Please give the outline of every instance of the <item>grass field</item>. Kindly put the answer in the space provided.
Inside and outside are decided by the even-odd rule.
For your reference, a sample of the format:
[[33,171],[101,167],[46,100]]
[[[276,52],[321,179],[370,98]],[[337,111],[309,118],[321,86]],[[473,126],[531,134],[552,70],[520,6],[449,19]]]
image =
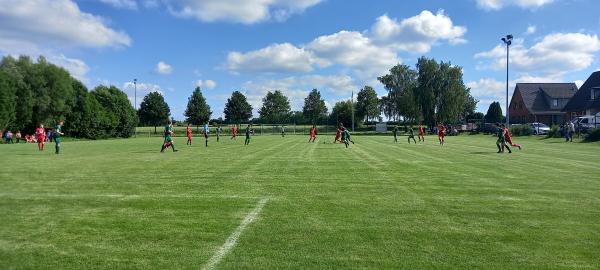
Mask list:
[[195,138],[195,146],[187,147],[183,138],[175,138],[179,152],[159,154],[161,138],[64,142],[62,155],[54,156],[52,144],[45,152],[38,152],[34,144],[0,145],[0,155],[4,160],[0,175],[0,269],[113,269],[117,268],[164,269],[340,269],[600,269],[600,144],[564,143],[558,139],[516,138],[525,148],[512,154],[496,154],[495,139],[490,136],[469,136],[449,137],[445,147],[436,145],[431,135],[423,145],[407,145],[402,136],[399,144],[393,145],[389,136],[354,136],[356,143],[346,150],[341,144],[322,143],[332,137],[319,137],[316,144],[308,144],[305,136],[256,136],[246,148],[241,138],[237,141],[223,140],[217,144],[212,137],[207,149],[201,138]]

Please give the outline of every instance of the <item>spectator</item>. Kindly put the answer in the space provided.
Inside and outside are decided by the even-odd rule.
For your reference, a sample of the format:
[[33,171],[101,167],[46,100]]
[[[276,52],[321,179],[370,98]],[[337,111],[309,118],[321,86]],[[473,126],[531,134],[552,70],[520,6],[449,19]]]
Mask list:
[[6,136],[6,140],[7,144],[12,144],[13,142],[13,133],[9,130],[8,129]]
[[567,137],[567,141],[572,142],[573,140],[573,136],[575,132],[575,127],[571,120],[567,124],[566,129]]
[[18,129],[15,135],[17,145],[18,144],[19,144],[21,140],[21,136],[22,136],[20,131]]
[[50,129],[47,131],[46,138],[46,142],[52,142],[53,138],[53,133]]

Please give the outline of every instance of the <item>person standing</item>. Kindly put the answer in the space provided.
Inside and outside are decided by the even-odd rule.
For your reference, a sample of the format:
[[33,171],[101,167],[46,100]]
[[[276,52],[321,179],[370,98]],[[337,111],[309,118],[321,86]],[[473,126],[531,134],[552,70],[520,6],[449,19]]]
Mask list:
[[17,130],[16,135],[15,133],[16,143],[18,144],[20,143],[22,136],[21,132],[19,131],[21,130]]
[[413,140],[416,145],[417,143],[414,137],[414,131],[411,125],[410,127],[409,125],[408,130],[408,141],[409,145],[410,143],[411,138]]
[[209,128],[209,126],[208,122],[204,124],[203,133],[204,133],[205,141],[205,147],[208,147]]
[[245,131],[245,145],[249,145],[250,141],[250,137],[253,131],[252,132],[251,126],[249,123]]
[[231,135],[232,135],[230,139],[231,141],[231,139],[236,140],[237,134],[237,127],[235,124],[231,129]]
[[314,143],[316,138],[317,133],[316,126],[314,125],[310,128],[309,132],[309,136],[310,134],[309,141],[307,142],[311,143],[310,142]]
[[186,145],[192,145],[192,137],[193,133],[192,132],[191,123],[188,123],[187,125],[186,132],[187,140]]
[[445,142],[445,137],[446,129],[443,123],[439,123],[437,128],[439,144],[443,146]]
[[171,147],[173,151],[173,152],[177,152],[178,150],[175,149],[172,138],[173,133],[172,120],[168,120],[168,122],[166,126],[165,125],[164,136],[164,140],[163,144],[161,148],[161,152],[162,154],[166,148]]
[[62,137],[64,134],[62,131],[62,127],[64,123],[65,122],[61,120],[55,127],[53,131],[53,139],[55,143],[55,154],[60,154],[60,150]]
[[419,142],[424,142],[425,129],[424,128],[422,124],[420,124],[418,130],[418,134]]
[[394,143],[397,143],[397,139],[398,127],[396,126],[394,126],[393,133]]
[[36,139],[37,137],[37,142],[39,151],[43,151],[44,149],[46,137],[46,134],[43,123],[42,125],[41,123],[37,129],[36,127],[35,133]]
[[569,121],[567,124],[567,132],[568,136],[567,141],[571,142],[573,141],[573,137],[575,132],[575,127],[572,121]]
[[216,131],[215,129],[216,135],[216,139],[218,143],[220,139],[220,135],[222,131],[222,128],[219,126],[221,125],[217,126]]
[[281,136],[282,138],[285,137],[285,127],[283,124],[281,127]]
[[13,142],[13,135],[12,131],[8,130],[6,134],[6,143],[8,144],[12,144]]

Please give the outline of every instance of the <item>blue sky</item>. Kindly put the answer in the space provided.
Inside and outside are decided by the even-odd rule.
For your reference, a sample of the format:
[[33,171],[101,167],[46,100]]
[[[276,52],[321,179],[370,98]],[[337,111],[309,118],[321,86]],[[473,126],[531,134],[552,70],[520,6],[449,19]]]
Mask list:
[[320,89],[330,107],[337,101],[349,98],[352,90],[357,91],[364,85],[373,85],[381,96],[386,93],[376,79],[398,62],[414,66],[416,59],[423,55],[463,66],[465,82],[480,101],[478,110],[485,112],[490,102],[497,100],[504,104],[505,79],[504,48],[500,39],[503,35],[512,34],[516,37],[511,49],[510,84],[517,82],[575,82],[580,84],[594,71],[599,69],[600,41],[598,37],[600,30],[600,2],[592,0],[488,0],[426,1],[290,0],[0,0],[0,55],[44,55],[52,62],[64,67],[91,88],[99,84],[113,84],[124,90],[133,99],[132,78],[138,78],[138,103],[149,91],[160,91],[165,97],[176,119],[182,119],[187,99],[196,85],[200,85],[213,111],[213,119],[222,115],[224,103],[233,90],[240,90],[246,94],[256,111],[267,90],[282,90],[291,100],[293,109],[300,110],[304,98],[312,88]]

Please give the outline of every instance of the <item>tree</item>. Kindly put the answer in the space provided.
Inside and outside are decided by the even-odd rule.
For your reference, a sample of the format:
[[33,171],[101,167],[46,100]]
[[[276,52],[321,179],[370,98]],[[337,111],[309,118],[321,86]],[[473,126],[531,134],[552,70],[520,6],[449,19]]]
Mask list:
[[138,111],[139,121],[142,125],[153,125],[156,133],[156,127],[166,122],[169,118],[170,114],[170,110],[168,105],[165,101],[162,95],[158,92],[152,92],[145,96],[142,102]]
[[337,102],[334,106],[332,110],[332,114],[330,115],[330,119],[336,123],[336,125],[343,124],[347,126],[351,123],[352,117],[352,109],[353,103],[349,100],[345,101],[343,101]]
[[366,86],[357,93],[356,112],[359,119],[364,119],[367,123],[371,119],[379,117],[380,113],[380,110],[378,105],[379,101],[376,91],[370,86]]
[[283,123],[289,118],[291,110],[289,101],[287,97],[283,95],[281,91],[277,90],[271,93],[270,90],[262,100],[262,106],[259,110],[260,118],[268,123]]
[[303,112],[304,118],[310,122],[310,124],[316,124],[316,121],[323,118],[327,115],[327,108],[323,99],[321,99],[321,94],[317,89],[313,89],[305,99],[304,101]]
[[239,123],[247,121],[252,117],[252,107],[247,101],[246,97],[242,93],[238,91],[234,91],[229,99],[228,99],[224,109],[225,121],[232,123]]
[[126,94],[114,86],[106,87],[108,86],[99,85],[90,93],[102,106],[106,112],[110,114],[110,118],[115,120],[112,132],[107,132],[109,136],[114,137],[114,136],[127,138],[132,136],[138,123],[138,118],[136,117],[136,113]]
[[502,109],[499,102],[492,102],[489,106],[487,113],[485,117],[486,122],[491,123],[499,123],[503,122],[504,117],[503,114]]
[[0,69],[0,131],[8,127],[14,123],[15,118],[16,104],[15,93],[16,88],[13,81],[9,77],[7,73],[4,70]]
[[420,117],[421,113],[420,114],[421,105],[416,98],[416,94],[418,83],[418,73],[406,65],[397,65],[390,69],[390,74],[385,75],[377,78],[388,92],[388,96],[381,100],[380,106],[385,115],[389,118],[393,118],[397,121],[400,116],[410,119],[416,119]]
[[192,94],[188,99],[187,107],[185,113],[186,118],[186,122],[190,123],[197,126],[197,129],[199,129],[199,126],[209,121],[212,114],[210,110],[210,106],[206,103],[206,99],[203,96],[200,87],[196,87]]

